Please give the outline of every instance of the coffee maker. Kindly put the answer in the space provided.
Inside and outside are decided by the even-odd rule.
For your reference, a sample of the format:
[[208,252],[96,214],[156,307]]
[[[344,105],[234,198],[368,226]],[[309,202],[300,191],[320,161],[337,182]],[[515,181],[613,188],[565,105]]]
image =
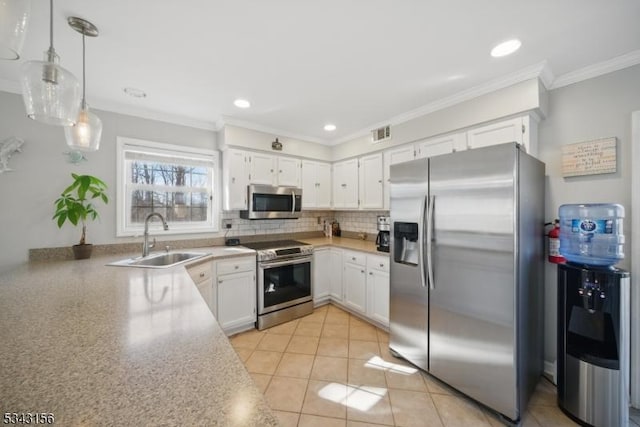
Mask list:
[[378,232],[377,236],[376,241],[377,250],[383,252],[389,252],[390,238],[390,220],[389,216],[377,216],[377,228]]

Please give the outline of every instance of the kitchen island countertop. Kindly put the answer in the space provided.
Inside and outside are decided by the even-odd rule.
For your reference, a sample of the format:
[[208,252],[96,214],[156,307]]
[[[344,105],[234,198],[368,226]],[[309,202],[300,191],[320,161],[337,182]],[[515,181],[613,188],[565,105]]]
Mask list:
[[[30,413],[53,413],[57,425],[175,425],[276,426],[277,421],[182,265],[166,269],[153,269],[104,266],[125,256],[110,255],[81,261],[32,262],[0,275],[0,400],[3,412]],[[219,257],[233,256],[231,250],[198,248]],[[245,254],[239,247],[237,255]]]

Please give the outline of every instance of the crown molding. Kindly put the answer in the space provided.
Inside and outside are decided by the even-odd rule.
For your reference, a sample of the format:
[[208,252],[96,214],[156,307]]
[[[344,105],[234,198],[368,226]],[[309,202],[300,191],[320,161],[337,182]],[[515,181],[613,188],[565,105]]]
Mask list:
[[264,126],[248,121],[238,119],[228,116],[222,116],[220,120],[216,122],[221,130],[224,125],[231,125],[265,133],[272,134],[279,137],[285,137],[299,140],[307,142],[311,142],[323,145],[331,145],[329,141],[317,138],[290,132],[285,130]]
[[562,75],[555,79],[550,89],[555,89],[566,86],[616,71],[639,64],[640,64],[640,50],[636,50],[609,60],[587,66],[582,68]]
[[370,134],[371,130],[388,125],[394,126],[439,110],[441,110],[452,106],[513,85],[534,78],[539,78],[543,76],[547,79],[552,78],[552,74],[548,66],[546,61],[544,61],[516,72],[460,92],[448,97],[440,99],[413,110],[396,116],[383,122],[376,123],[366,128],[341,138],[331,141],[331,145],[337,145]]
[[[113,113],[127,115],[135,117],[195,128],[200,129],[214,131],[218,130],[215,123],[176,115],[119,103],[110,101],[93,99],[89,106],[94,110],[100,110]],[[22,91],[20,84],[9,80],[0,79],[0,91],[21,95]]]
[[206,121],[148,109],[136,106],[123,104],[117,102],[109,101],[102,99],[98,99],[93,101],[89,104],[92,109],[102,110],[109,112],[131,116],[151,120],[159,121],[172,124],[190,127],[203,130],[216,131],[218,130],[214,121]]

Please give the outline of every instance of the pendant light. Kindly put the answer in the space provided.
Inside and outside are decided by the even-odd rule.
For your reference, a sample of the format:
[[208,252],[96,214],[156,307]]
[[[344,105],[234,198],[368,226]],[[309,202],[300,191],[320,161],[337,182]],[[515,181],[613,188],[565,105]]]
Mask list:
[[98,29],[90,22],[77,17],[68,17],[68,23],[73,29],[82,34],[82,59],[83,63],[82,68],[82,99],[79,111],[75,125],[65,128],[65,137],[68,146],[74,150],[87,151],[94,151],[98,150],[100,142],[102,130],[102,123],[99,117],[90,111],[86,101],[85,44],[85,36],[98,37]]
[[70,72],[58,65],[59,58],[53,46],[53,0],[50,0],[50,47],[45,53],[45,61],[32,60],[23,64],[21,68],[21,82],[23,98],[27,114],[29,118],[48,124],[54,125],[69,126],[75,123],[80,101],[80,89],[78,81]]
[[15,60],[19,59],[24,40],[25,33],[28,26],[31,4],[30,0],[0,0],[0,59]]

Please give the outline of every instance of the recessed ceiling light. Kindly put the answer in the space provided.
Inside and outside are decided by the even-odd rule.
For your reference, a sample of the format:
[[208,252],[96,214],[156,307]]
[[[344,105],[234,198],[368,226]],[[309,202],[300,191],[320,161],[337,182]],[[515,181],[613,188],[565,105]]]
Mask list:
[[516,39],[512,39],[499,44],[494,47],[491,51],[491,57],[501,57],[509,55],[513,53],[518,50],[521,46],[520,40]]
[[324,126],[324,130],[330,132],[335,131],[336,129],[336,125],[332,124],[327,124]]
[[123,89],[126,94],[132,97],[139,98],[145,98],[148,96],[147,95],[143,90],[129,87],[127,87]]
[[234,105],[239,108],[249,108],[251,105],[249,101],[242,99],[237,99],[234,101]]

